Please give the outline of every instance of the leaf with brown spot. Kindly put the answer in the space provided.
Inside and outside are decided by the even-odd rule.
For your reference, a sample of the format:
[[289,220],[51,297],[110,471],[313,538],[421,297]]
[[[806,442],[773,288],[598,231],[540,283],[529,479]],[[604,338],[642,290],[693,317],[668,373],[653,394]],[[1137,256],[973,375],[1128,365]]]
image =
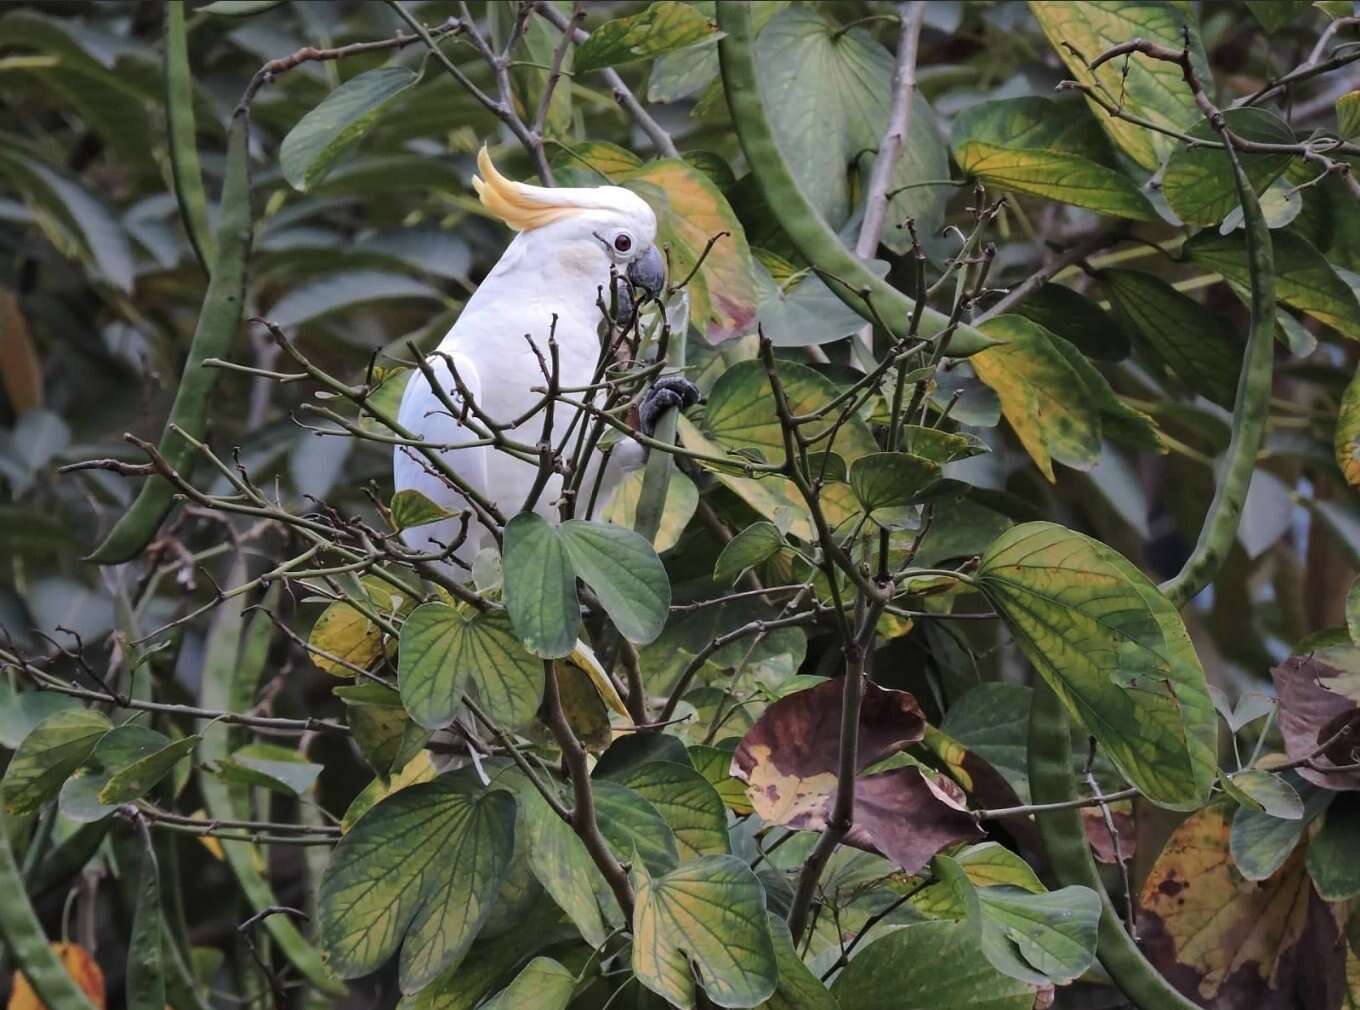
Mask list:
[[1343,646],[1322,649],[1305,656],[1292,656],[1272,671],[1279,702],[1279,724],[1289,758],[1298,761],[1314,754],[1322,744],[1331,741],[1330,746],[1312,758],[1310,765],[1298,768],[1299,774],[1310,782],[1335,790],[1360,790],[1360,771],[1328,772],[1329,767],[1349,766],[1360,762],[1360,709],[1355,700],[1329,688],[1328,683],[1345,679],[1348,671],[1338,663],[1354,660],[1357,650]]
[[1316,896],[1305,870],[1301,846],[1270,879],[1257,884],[1239,874],[1228,853],[1232,805],[1218,803],[1195,813],[1175,831],[1150,873],[1140,894],[1139,941],[1151,961],[1176,988],[1209,1010],[1288,1010],[1298,1007],[1337,1006],[1326,994],[1339,995],[1344,965],[1339,930],[1325,903]]
[[[732,775],[747,783],[747,794],[756,813],[765,821],[805,830],[824,831],[836,796],[843,681],[835,679],[785,697],[771,705],[741,741],[732,761]],[[917,766],[905,766],[857,778],[853,826],[846,840],[850,845],[881,853],[911,873],[921,868],[935,852],[954,842],[982,837],[951,781],[932,782]],[[913,695],[866,682],[860,721],[858,768],[860,772],[921,739],[926,729],[923,715]]]

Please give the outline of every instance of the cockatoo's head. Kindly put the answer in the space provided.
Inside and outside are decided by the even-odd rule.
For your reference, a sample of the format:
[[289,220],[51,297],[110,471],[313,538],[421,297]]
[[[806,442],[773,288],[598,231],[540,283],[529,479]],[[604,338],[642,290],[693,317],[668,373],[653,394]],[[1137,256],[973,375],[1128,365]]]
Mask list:
[[665,281],[664,261],[654,245],[658,223],[650,206],[632,191],[616,186],[548,188],[512,181],[498,172],[484,146],[478,156],[479,177],[473,177],[473,185],[487,209],[511,228],[521,233],[515,244],[525,244],[518,261],[526,265],[554,266],[567,275],[579,275],[593,287],[607,278],[611,265],[654,297],[659,296]]

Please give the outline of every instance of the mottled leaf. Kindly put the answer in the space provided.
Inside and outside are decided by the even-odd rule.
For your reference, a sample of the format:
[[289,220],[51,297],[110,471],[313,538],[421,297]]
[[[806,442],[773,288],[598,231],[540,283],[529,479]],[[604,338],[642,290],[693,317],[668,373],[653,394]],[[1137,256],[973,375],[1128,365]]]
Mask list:
[[[1172,209],[1184,223],[1192,226],[1218,224],[1239,204],[1233,172],[1225,152],[1219,147],[1184,147],[1175,148],[1168,161],[1162,179],[1162,191]],[[1296,143],[1293,130],[1276,113],[1260,108],[1225,109],[1225,123],[1235,134],[1255,142],[1288,145]],[[1243,153],[1238,157],[1254,192],[1261,193],[1287,168],[1294,154]],[[1203,122],[1190,131],[1190,136],[1209,141],[1220,141],[1218,131],[1209,123]]]
[[670,761],[657,761],[639,765],[618,776],[616,780],[650,803],[664,819],[674,834],[681,863],[689,862],[704,856],[728,854],[730,850],[725,807],[719,794],[703,775],[691,766]]
[[33,812],[58,793],[68,776],[83,764],[94,750],[99,739],[111,729],[111,723],[101,712],[85,709],[68,709],[52,715],[39,724],[23,741],[11,759],[0,782],[0,800],[6,813],[16,815]]
[[717,32],[716,24],[693,6],[673,0],[658,0],[639,13],[607,21],[592,32],[589,38],[576,49],[575,72],[582,73],[646,59],[712,39]]
[[322,765],[311,763],[299,751],[269,743],[252,743],[238,749],[217,767],[217,773],[229,781],[252,785],[300,797],[311,789],[323,769]]
[[1284,820],[1300,820],[1304,813],[1304,805],[1297,791],[1283,778],[1270,772],[1258,769],[1247,769],[1221,779],[1225,791],[1245,807]]
[[171,742],[151,753],[113,771],[108,781],[99,791],[98,798],[101,803],[116,805],[130,802],[142,796],[171,772],[177,763],[192,753],[200,740],[199,736],[188,736]]
[[[1334,449],[1337,465],[1346,481],[1352,487],[1360,492],[1360,369],[1348,384],[1342,398],[1338,413],[1334,437]],[[1360,633],[1355,636],[1360,642]]]
[[779,978],[776,955],[767,920],[764,886],[743,860],[720,854],[699,859],[662,876],[654,876],[635,864],[633,871],[636,900],[633,921],[632,969],[642,984],[682,1010],[695,1010],[697,984],[711,1003],[721,1007],[753,1007],[772,996]]
[[1289,857],[1308,830],[1310,825],[1330,804],[1334,795],[1299,778],[1291,772],[1285,775],[1302,800],[1301,816],[1283,818],[1242,805],[1233,816],[1229,847],[1236,869],[1249,880],[1264,880],[1272,876]]
[[1153,802],[1185,810],[1203,805],[1216,778],[1217,717],[1205,685],[1204,674],[1179,614],[1149,580],[1117,552],[1097,541],[1054,524],[1041,522],[1018,525],[998,538],[984,556],[975,578],[1015,634],[1024,654],[1058,694],[1071,714],[1089,730],[1118,770]]
[[149,727],[134,722],[115,727],[102,735],[82,765],[61,787],[58,802],[58,809],[62,816],[76,822],[90,823],[108,816],[116,810],[116,804],[101,800],[100,795],[115,771],[156,753],[172,743],[169,737]]
[[346,704],[346,716],[357,746],[365,759],[384,782],[394,773],[400,771],[422,750],[431,733],[413,721],[402,704],[399,694],[383,685],[372,682],[334,688],[334,693]]
[[[383,630],[357,607],[346,601],[337,601],[328,605],[317,619],[308,637],[309,655],[316,667],[336,676],[348,678],[358,676],[351,667],[368,668],[383,652]],[[364,604],[374,613],[384,616],[399,616],[410,607],[410,600],[383,580],[373,576],[366,576],[361,582],[368,599]]]
[[1348,645],[1320,649],[1305,655],[1291,657],[1273,669],[1273,677],[1279,702],[1278,723],[1289,757],[1296,761],[1309,760],[1308,765],[1297,770],[1306,780],[1333,790],[1360,790],[1360,771],[1328,771],[1329,768],[1352,766],[1360,762],[1360,708],[1355,699],[1330,689],[1329,685],[1340,687],[1346,677],[1346,666],[1355,672],[1356,650]]
[[635,851],[650,873],[665,873],[679,864],[679,847],[674,833],[663,816],[652,804],[624,785],[608,779],[597,779],[593,786],[601,831],[621,862],[630,862]]
[[508,986],[482,1005],[483,1010],[565,1010],[576,988],[576,975],[551,958],[535,956],[516,976]]

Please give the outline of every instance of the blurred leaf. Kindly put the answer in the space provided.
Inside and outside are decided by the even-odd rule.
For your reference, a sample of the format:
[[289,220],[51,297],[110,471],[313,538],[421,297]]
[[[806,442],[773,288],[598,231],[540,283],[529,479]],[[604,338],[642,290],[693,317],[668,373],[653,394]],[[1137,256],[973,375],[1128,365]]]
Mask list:
[[[79,944],[65,941],[51,944],[51,948],[63,967],[96,1010],[106,1010],[106,989],[104,975],[92,954]],[[45,1010],[45,1007],[22,970],[15,972],[6,1010]]]
[[[659,553],[665,553],[676,545],[697,508],[699,500],[699,492],[689,477],[672,467],[668,481],[660,525],[653,541],[653,547]],[[644,475],[642,468],[627,473],[615,488],[601,515],[607,522],[629,529],[633,528]]]
[[534,957],[516,976],[508,986],[481,1006],[486,1010],[566,1010],[576,988],[576,975],[554,960],[546,957]]
[[903,1007],[929,1007],[933,1010],[1032,1010],[1036,1004],[1035,986],[999,973],[985,958],[979,933],[968,923],[948,920],[910,924],[868,943],[837,977],[831,989],[843,1007],[858,1010],[898,1010]]
[[[1162,191],[1173,211],[1188,225],[1211,225],[1222,221],[1239,203],[1234,176],[1226,154],[1220,147],[1177,147],[1169,158],[1162,179]],[[1275,113],[1259,108],[1227,109],[1224,114],[1227,127],[1236,134],[1254,142],[1289,145],[1297,142],[1293,130]],[[1240,161],[1254,192],[1261,193],[1286,169],[1294,156],[1290,154],[1260,154],[1243,153]],[[1190,136],[1209,141],[1219,140],[1218,130],[1209,123],[1203,122],[1190,131]]]
[[303,754],[296,750],[274,744],[252,743],[238,749],[218,766],[218,773],[228,780],[261,787],[274,791],[300,797],[312,788],[323,769],[322,765],[309,762]]
[[1360,491],[1360,370],[1347,385],[1339,407],[1334,439],[1334,448],[1337,465],[1346,481],[1352,487]]
[[201,8],[202,12],[232,17],[242,17],[264,12],[286,2],[286,0],[213,0]]
[[[858,332],[865,321],[840,299],[814,271],[800,273],[770,252],[758,251],[754,271],[758,322],[762,331],[776,347],[818,345],[833,342]],[[886,273],[887,263],[876,260],[866,265],[881,276]],[[786,268],[791,276],[775,280],[770,267]]]
[[270,321],[281,327],[294,327],[337,312],[346,311],[384,301],[416,299],[439,301],[443,296],[437,289],[426,283],[404,275],[374,270],[353,270],[329,275],[298,285],[273,304],[266,315]]
[[[1179,52],[1184,44],[1183,29],[1187,31],[1192,63],[1202,81],[1213,81],[1194,18],[1169,3],[1143,3],[1136,0],[1075,0],[1065,3],[1030,2],[1030,10],[1074,80],[1097,87],[1109,101],[1119,101],[1126,113],[1178,131],[1188,131],[1203,119],[1177,64],[1137,57],[1109,60],[1092,75],[1086,64],[1112,45],[1137,37],[1156,42]],[[1143,169],[1154,172],[1180,144],[1170,136],[1106,114],[1095,102],[1088,99],[1092,115],[1115,143]]]
[[1232,817],[1229,844],[1233,864],[1241,875],[1249,880],[1262,881],[1271,877],[1289,858],[1309,829],[1310,824],[1325,811],[1334,798],[1332,793],[1314,786],[1287,772],[1285,777],[1303,801],[1301,815],[1286,818],[1255,810],[1248,806],[1240,806]]
[[1119,361],[1126,357],[1130,350],[1129,338],[1110,315],[1092,300],[1068,287],[1054,283],[1046,283],[1015,307],[1014,311],[1037,323],[1050,332],[1071,342],[1084,354],[1100,360]]
[[0,288],[0,383],[15,414],[22,414],[31,409],[42,406],[44,390],[42,366],[24,314],[16,294],[7,288]]
[[1027,760],[1027,729],[1032,689],[1023,685],[998,682],[982,682],[969,690],[949,708],[940,727],[943,732],[965,745],[1005,776],[1023,802],[1029,803]]
[[[137,878],[131,931],[129,935],[126,975],[126,1010],[163,1010],[167,1006],[165,960],[167,949],[164,936],[167,925],[162,905],[160,871],[150,832],[145,832]],[[171,951],[170,956],[178,956],[177,952]]]
[[1216,778],[1217,719],[1198,659],[1177,610],[1140,571],[1107,545],[1051,523],[1026,523],[1008,530],[987,550],[974,578],[1007,622],[1026,656],[1059,695],[1068,711],[1089,730],[1118,770],[1153,802],[1175,809],[1190,809],[1205,803]]
[[[804,194],[834,230],[841,228],[852,215],[851,182],[847,167],[858,160],[862,173],[868,173],[873,159],[860,159],[861,151],[878,149],[890,111],[895,58],[863,27],[840,28],[829,23],[813,5],[798,4],[777,11],[755,41],[756,69],[770,127]],[[949,189],[933,186],[902,189],[920,182],[949,179],[948,152],[937,131],[933,111],[918,91],[914,100],[908,133],[888,188],[896,192],[886,213],[890,222],[913,218],[923,235],[940,229]],[[906,230],[884,228],[883,243],[900,255],[910,248]],[[770,3],[755,4],[756,12],[774,7]]]
[[390,505],[393,523],[399,531],[428,524],[451,517],[452,513],[432,501],[418,491],[408,488],[396,492],[393,496]]
[[1139,270],[1102,270],[1099,276],[1121,321],[1156,361],[1166,366],[1192,389],[1222,406],[1231,407],[1234,401],[1243,343],[1227,320],[1154,275]]
[[1347,628],[1353,644],[1360,649],[1360,577],[1353,583],[1347,595],[1345,607],[1345,615]]
[[1360,802],[1352,795],[1341,795],[1327,809],[1321,829],[1308,843],[1306,861],[1307,870],[1319,897],[1328,902],[1352,901],[1360,896],[1360,864],[1354,856],[1360,849]]
[[784,546],[784,539],[775,525],[767,521],[761,521],[752,524],[739,532],[722,549],[715,564],[712,578],[719,586],[731,587],[747,569],[760,564],[777,554]]
[[361,683],[335,688],[334,693],[346,704],[346,716],[357,748],[382,781],[386,784],[392,775],[406,768],[428,742],[431,733],[411,719],[402,704],[398,693],[380,684]]
[[361,73],[344,82],[301,119],[284,138],[279,149],[279,163],[284,176],[295,189],[306,192],[324,177],[335,160],[351,146],[363,138],[377,121],[384,106],[420,81],[420,73],[403,66],[387,66]]
[[100,737],[92,752],[77,771],[62,785],[57,806],[63,817],[82,823],[94,822],[113,814],[117,805],[99,798],[115,771],[156,753],[171,743],[167,736],[136,722],[115,727]]
[[1274,34],[1294,20],[1301,14],[1309,10],[1312,5],[1309,0],[1245,0],[1246,5],[1256,19],[1268,34]]
[[112,728],[108,718],[99,712],[82,708],[60,711],[48,717],[30,732],[11,759],[0,782],[0,800],[6,813],[16,815],[33,812],[57,794],[65,780],[87,760],[101,737]]
[[400,948],[400,982],[403,993],[414,993],[461,960],[485,920],[507,871],[513,846],[514,802],[506,793],[481,791],[469,775],[454,773],[431,782],[412,785],[382,800],[353,826],[335,849],[319,885],[318,929],[332,969],[344,979],[365,975],[377,969]]
[[1137,186],[1115,166],[1109,146],[1095,122],[1072,106],[1037,97],[1021,97],[982,103],[966,110],[954,120],[952,143],[955,158],[965,172],[994,187],[1054,199],[1118,217],[1139,220],[1154,219],[1153,209]]
[[766,917],[765,892],[758,878],[743,861],[730,855],[707,856],[661,876],[653,876],[637,864],[633,868],[636,903],[633,920],[632,967],[641,984],[683,1010],[696,1008],[696,984],[702,986],[707,999],[721,1007],[753,1007],[773,995],[778,979],[778,964]]
[[1081,380],[1045,330],[1019,315],[1002,315],[987,322],[982,329],[987,335],[1007,342],[974,355],[969,361],[979,378],[998,394],[1004,415],[1040,471],[1054,483],[1053,459],[1078,469],[1090,469],[1099,458],[1101,423],[1098,411],[1085,394]]
[[[1345,283],[1322,254],[1303,238],[1288,231],[1278,231],[1271,234],[1276,277],[1276,292],[1280,301],[1297,309],[1353,339],[1360,339],[1360,305],[1353,290]],[[1235,284],[1246,286],[1250,284],[1244,237],[1239,231],[1223,237],[1207,229],[1186,242],[1183,253],[1194,261],[1213,268]]]
[[398,665],[398,673],[402,702],[418,724],[432,730],[443,728],[453,719],[460,706],[469,680],[491,719],[504,726],[519,727],[533,719],[543,691],[542,662],[524,650],[503,611],[427,602],[413,610],[403,621]]
[[1303,817],[1304,805],[1297,792],[1286,780],[1270,772],[1257,769],[1247,769],[1221,779],[1225,791],[1245,807],[1285,820],[1297,820]]
[[1337,99],[1336,108],[1338,136],[1344,140],[1350,140],[1360,135],[1360,91],[1351,91]]
[[[755,319],[756,307],[752,259],[743,227],[724,196],[705,174],[682,160],[668,159],[648,163],[622,177],[622,183],[634,190],[653,207],[658,219],[657,247],[669,246],[669,285],[676,286],[693,272],[687,288],[693,323],[711,344],[749,333]],[[722,233],[702,261],[698,262],[709,242]]]
[[579,74],[645,59],[712,39],[716,32],[716,24],[689,4],[665,0],[659,0],[638,14],[612,19],[594,30],[586,41],[577,47],[574,70]]
[[115,770],[98,794],[98,798],[101,803],[116,805],[127,803],[142,796],[173,770],[175,764],[190,755],[201,739],[197,736],[187,736],[171,742],[151,753]]

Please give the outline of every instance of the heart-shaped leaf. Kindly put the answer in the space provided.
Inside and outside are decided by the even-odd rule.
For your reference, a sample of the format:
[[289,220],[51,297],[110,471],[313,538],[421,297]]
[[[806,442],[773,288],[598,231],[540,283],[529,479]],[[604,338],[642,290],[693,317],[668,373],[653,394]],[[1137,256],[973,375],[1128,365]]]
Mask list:
[[724,546],[715,564],[713,576],[716,583],[721,586],[731,586],[748,569],[762,563],[777,554],[784,547],[784,539],[776,525],[767,521],[760,521],[752,524],[741,531]]

